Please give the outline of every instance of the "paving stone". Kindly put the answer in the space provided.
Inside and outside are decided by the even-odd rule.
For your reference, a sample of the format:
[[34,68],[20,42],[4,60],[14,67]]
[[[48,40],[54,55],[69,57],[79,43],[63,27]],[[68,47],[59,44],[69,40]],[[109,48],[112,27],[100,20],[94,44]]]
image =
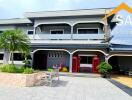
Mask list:
[[119,88],[107,80],[102,78],[95,78],[77,77],[73,77],[61,76],[60,79],[59,83],[52,87],[46,86],[27,87],[8,87],[0,86],[0,100],[132,100],[132,97],[130,96]]

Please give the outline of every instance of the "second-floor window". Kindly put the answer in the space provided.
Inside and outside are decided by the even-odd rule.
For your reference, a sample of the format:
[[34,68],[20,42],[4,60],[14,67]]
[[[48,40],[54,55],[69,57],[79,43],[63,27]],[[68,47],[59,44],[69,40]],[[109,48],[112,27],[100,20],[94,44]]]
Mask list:
[[78,28],[77,33],[80,34],[98,34],[98,29],[95,28],[95,29],[81,28]]
[[33,35],[33,30],[28,30],[28,35]]
[[64,32],[64,30],[50,30],[50,33],[53,34],[63,34]]

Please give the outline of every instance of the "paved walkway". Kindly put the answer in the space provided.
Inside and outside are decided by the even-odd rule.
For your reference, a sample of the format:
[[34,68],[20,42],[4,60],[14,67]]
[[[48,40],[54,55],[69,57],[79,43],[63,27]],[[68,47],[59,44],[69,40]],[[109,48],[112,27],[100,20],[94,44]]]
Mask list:
[[0,86],[0,100],[132,100],[132,97],[131,97],[127,94],[114,85],[108,81],[104,79],[100,78],[91,78],[73,77],[69,77],[63,76],[59,78],[61,79],[60,80],[59,85],[54,84],[54,86],[52,87],[45,86],[35,87],[28,87],[30,88],[24,87],[6,87]]

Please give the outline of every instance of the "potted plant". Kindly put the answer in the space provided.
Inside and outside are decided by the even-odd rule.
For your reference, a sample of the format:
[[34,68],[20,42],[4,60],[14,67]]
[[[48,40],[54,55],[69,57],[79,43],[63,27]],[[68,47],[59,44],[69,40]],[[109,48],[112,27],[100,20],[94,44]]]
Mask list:
[[105,62],[101,62],[97,67],[98,72],[101,73],[102,77],[105,78],[109,78],[110,77],[110,73],[112,69],[112,66],[109,64]]

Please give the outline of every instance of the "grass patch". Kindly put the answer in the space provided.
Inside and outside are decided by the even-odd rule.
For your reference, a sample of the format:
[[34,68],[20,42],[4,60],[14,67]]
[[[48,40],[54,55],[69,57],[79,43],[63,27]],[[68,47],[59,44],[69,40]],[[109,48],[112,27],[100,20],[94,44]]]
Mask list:
[[2,72],[13,73],[21,73],[28,74],[32,74],[34,70],[32,68],[24,67],[18,67],[13,64],[9,64],[5,65],[2,65],[0,68],[1,73]]

